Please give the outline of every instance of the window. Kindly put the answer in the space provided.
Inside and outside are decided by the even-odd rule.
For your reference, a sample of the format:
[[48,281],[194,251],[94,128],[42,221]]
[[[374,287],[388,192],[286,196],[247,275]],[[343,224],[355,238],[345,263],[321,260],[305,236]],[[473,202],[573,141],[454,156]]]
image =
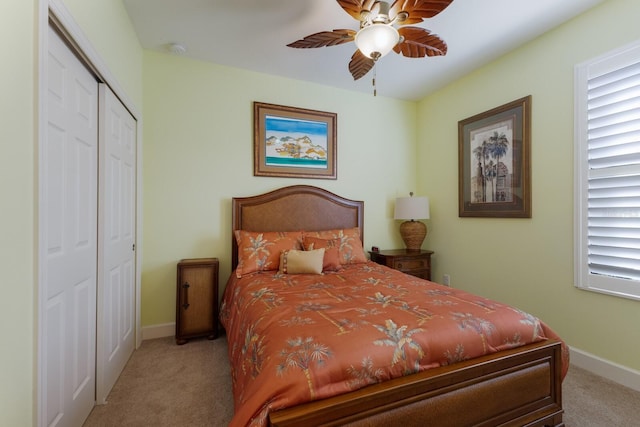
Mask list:
[[575,285],[581,288],[640,300],[640,41],[575,67],[575,226],[574,275]]

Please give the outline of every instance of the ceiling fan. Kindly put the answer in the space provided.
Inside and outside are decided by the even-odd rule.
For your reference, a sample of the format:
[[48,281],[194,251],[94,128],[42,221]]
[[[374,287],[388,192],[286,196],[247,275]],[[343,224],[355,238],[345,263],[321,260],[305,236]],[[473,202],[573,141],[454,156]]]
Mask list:
[[294,48],[315,48],[333,46],[354,41],[358,49],[352,56],[348,67],[355,81],[366,75],[374,66],[377,60],[392,50],[406,57],[416,58],[447,55],[447,45],[439,36],[423,28],[414,26],[404,26],[421,22],[426,18],[430,18],[442,12],[453,0],[394,0],[392,4],[386,1],[370,0],[337,0],[338,4],[351,16],[361,23],[358,31],[350,29],[339,29],[314,33],[287,45]]

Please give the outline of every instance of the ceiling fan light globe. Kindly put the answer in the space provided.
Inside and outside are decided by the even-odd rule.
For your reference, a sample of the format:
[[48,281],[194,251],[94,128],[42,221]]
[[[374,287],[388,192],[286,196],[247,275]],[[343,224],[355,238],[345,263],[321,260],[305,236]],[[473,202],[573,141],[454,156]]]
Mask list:
[[398,31],[390,25],[384,24],[371,24],[359,30],[355,37],[355,43],[359,50],[366,56],[373,59],[377,59],[389,53],[398,42],[400,37]]

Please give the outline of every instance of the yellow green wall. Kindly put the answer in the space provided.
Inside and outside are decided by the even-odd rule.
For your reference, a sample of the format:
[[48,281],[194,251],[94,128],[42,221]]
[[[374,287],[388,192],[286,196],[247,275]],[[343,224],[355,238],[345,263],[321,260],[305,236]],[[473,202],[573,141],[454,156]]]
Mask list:
[[[220,260],[220,285],[221,291],[230,273],[231,217],[231,197],[256,195],[286,185],[303,184],[320,186],[343,196],[365,201],[365,246],[394,247],[401,243],[392,216],[393,199],[416,189],[416,103],[363,94],[200,62],[166,54],[147,51],[144,56],[144,94],[145,116],[144,161],[144,248],[142,286],[142,325],[150,326],[175,322],[175,290],[176,264],[181,258],[217,256]],[[253,105],[254,101],[312,109],[337,113],[337,180],[253,177]]]
[[0,335],[2,339],[0,354],[0,425],[15,426],[30,425],[33,418],[32,414],[35,374],[35,273],[34,187],[36,180],[34,165],[35,157],[35,86],[36,70],[33,65],[34,47],[37,39],[34,26],[36,8],[34,2],[19,0],[5,0],[0,3],[0,34],[6,42],[3,63],[0,68],[0,113],[3,134],[0,140],[0,201],[0,266],[3,273],[0,303]]
[[[516,305],[539,316],[550,324],[571,346],[636,370],[640,370],[640,308],[638,302],[579,290],[573,286],[573,81],[574,65],[640,38],[640,3],[635,0],[611,0],[429,96],[420,103],[418,112],[419,134],[418,159],[423,166],[418,171],[418,190],[430,197],[432,221],[428,245],[436,251],[434,262],[434,279],[440,280],[443,274],[450,274],[452,285]],[[458,136],[457,125],[458,121],[527,95],[532,95],[532,195],[533,217],[529,219],[458,218]]]

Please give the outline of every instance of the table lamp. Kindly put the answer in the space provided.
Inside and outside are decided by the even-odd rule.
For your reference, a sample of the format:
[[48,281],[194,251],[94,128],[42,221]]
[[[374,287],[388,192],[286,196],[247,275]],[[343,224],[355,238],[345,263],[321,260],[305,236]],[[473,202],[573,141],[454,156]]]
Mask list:
[[409,197],[401,197],[396,199],[394,215],[394,219],[399,220],[405,220],[400,226],[400,233],[407,250],[417,251],[421,249],[421,246],[427,234],[427,228],[425,224],[415,220],[422,219],[429,219],[429,202],[427,197],[413,197],[413,192],[411,192]]

